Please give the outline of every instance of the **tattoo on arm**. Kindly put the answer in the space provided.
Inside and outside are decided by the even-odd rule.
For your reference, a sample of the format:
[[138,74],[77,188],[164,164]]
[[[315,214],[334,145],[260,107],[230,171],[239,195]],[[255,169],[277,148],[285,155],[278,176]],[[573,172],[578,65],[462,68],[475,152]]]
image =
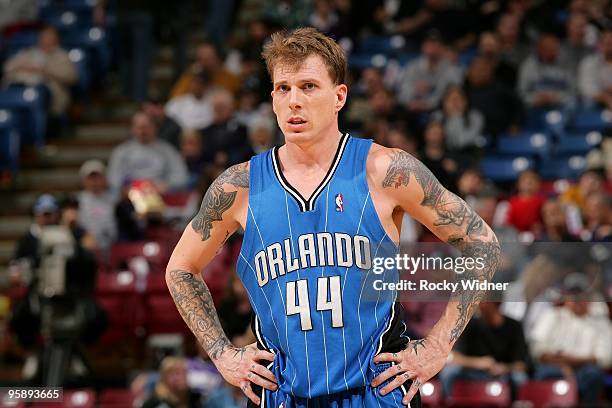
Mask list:
[[419,347],[425,348],[426,347],[425,343],[425,339],[420,339],[416,340],[413,340],[408,343],[409,347],[411,347],[416,355],[418,355]]
[[168,287],[173,298],[181,315],[187,324],[212,360],[218,359],[224,351],[232,346],[221,326],[213,301],[210,291],[202,280],[196,277],[190,272],[182,270],[174,270],[169,273],[168,280]]
[[[397,188],[408,185],[412,175],[422,189],[424,196],[420,206],[432,208],[437,216],[432,225],[445,229],[447,237],[447,242],[460,250],[463,256],[475,259],[480,257],[483,261],[483,269],[473,268],[455,276],[461,280],[490,280],[497,269],[500,258],[500,247],[495,236],[480,217],[460,198],[443,187],[431,172],[424,165],[409,154],[402,151],[394,151],[390,156],[391,161],[382,184],[383,188]],[[471,317],[477,304],[484,298],[484,291],[460,291],[451,296],[451,301],[457,301],[458,318],[450,334],[450,343],[456,341]]]
[[191,223],[192,228],[201,235],[202,242],[208,240],[211,235],[212,223],[215,221],[221,221],[223,215],[233,204],[237,195],[237,191],[226,192],[223,187],[225,183],[237,188],[249,188],[249,171],[246,163],[231,166],[217,178],[211,185],[205,194],[199,211]]

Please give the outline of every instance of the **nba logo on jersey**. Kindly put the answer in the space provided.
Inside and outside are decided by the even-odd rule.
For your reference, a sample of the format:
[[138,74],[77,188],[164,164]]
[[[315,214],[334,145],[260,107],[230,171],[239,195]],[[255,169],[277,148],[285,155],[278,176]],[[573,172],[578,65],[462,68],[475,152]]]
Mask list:
[[344,204],[343,195],[340,193],[335,196],[336,211],[339,212],[343,212],[344,210]]

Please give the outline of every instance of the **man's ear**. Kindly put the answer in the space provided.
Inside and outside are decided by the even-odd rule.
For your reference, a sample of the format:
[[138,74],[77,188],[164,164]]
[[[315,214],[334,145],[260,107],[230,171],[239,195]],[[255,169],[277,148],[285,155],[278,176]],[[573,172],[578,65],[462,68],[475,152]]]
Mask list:
[[341,84],[336,86],[336,98],[335,111],[336,113],[340,111],[342,109],[346,102],[348,92],[348,88],[345,84]]
[[274,101],[274,91],[273,89],[270,93],[272,100],[272,108],[274,113],[276,113],[276,111]]

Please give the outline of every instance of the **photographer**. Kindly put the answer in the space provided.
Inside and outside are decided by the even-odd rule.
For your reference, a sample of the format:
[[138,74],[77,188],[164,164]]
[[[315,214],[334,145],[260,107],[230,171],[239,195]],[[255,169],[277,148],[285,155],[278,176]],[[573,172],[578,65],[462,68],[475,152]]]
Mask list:
[[[19,342],[29,353],[23,372],[23,380],[37,382],[47,382],[47,376],[40,377],[45,368],[39,369],[39,352],[46,353],[61,340],[61,347],[68,344],[70,348],[67,357],[71,370],[82,376],[86,374],[86,370],[82,362],[70,357],[71,352],[77,348],[79,341],[90,343],[95,341],[106,327],[107,319],[105,314],[95,303],[93,299],[97,266],[94,254],[82,245],[88,241],[82,229],[76,228],[70,221],[77,210],[71,203],[64,208],[61,223],[58,203],[53,196],[47,194],[39,197],[33,206],[34,222],[25,236],[20,239],[15,256],[17,260],[28,260],[24,264],[29,266],[20,271],[22,279],[28,284],[28,292],[24,298],[13,307],[10,320],[10,327],[15,334]],[[65,317],[77,322],[67,331],[57,329]],[[64,378],[62,373],[57,379]],[[43,351],[39,346],[43,344]]]

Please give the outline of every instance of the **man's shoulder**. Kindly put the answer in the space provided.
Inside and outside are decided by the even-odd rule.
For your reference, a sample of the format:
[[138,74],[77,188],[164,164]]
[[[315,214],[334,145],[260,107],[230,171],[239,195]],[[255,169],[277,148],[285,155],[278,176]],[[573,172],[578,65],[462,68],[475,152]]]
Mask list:
[[382,181],[386,176],[391,164],[395,163],[399,164],[409,162],[410,165],[417,160],[414,156],[398,148],[391,148],[380,145],[376,143],[373,143],[367,158],[366,170],[368,178],[380,179]]

